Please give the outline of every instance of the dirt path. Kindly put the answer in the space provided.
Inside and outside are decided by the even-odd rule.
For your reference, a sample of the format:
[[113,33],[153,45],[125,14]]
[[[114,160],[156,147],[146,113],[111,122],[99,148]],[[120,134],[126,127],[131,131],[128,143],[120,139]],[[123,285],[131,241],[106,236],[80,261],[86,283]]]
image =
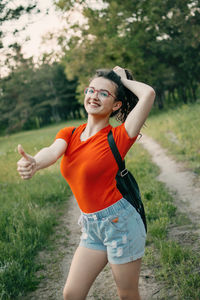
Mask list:
[[165,183],[169,189],[175,196],[174,198],[176,202],[175,203],[180,211],[186,214],[190,218],[192,222],[198,222],[200,214],[200,186],[198,181],[197,183],[197,178],[194,173],[185,170],[183,164],[178,163],[167,155],[167,150],[165,150],[156,142],[151,138],[144,135],[143,136],[140,141],[141,145],[151,154],[152,160],[160,169],[160,175],[158,176],[158,180]]
[[[27,295],[23,300],[62,300],[62,291],[69,269],[73,254],[79,242],[80,233],[80,229],[77,223],[80,213],[79,209],[74,198],[72,196],[66,206],[66,214],[63,215],[61,223],[57,228],[57,233],[55,239],[55,250],[47,252],[41,253],[40,258],[45,265],[45,269],[42,273],[44,277],[37,290]],[[172,192],[176,194],[177,205],[182,212],[188,213],[190,217],[192,212],[194,222],[200,214],[200,207],[199,198],[200,190],[195,183],[195,176],[190,172],[184,170],[181,164],[178,164],[166,155],[166,151],[161,148],[157,143],[147,136],[143,136],[139,143],[151,154],[153,162],[159,166],[161,170],[158,180],[164,182]],[[89,300],[115,300],[119,299],[109,266],[108,264],[103,271],[98,277],[93,285],[87,298]],[[148,269],[143,263],[140,280],[140,292],[143,300],[163,299],[161,295],[162,286],[155,281],[153,270]],[[186,231],[185,228],[181,234],[185,235]],[[176,299],[176,297],[170,296],[170,299]],[[65,238],[68,237],[67,243]]]

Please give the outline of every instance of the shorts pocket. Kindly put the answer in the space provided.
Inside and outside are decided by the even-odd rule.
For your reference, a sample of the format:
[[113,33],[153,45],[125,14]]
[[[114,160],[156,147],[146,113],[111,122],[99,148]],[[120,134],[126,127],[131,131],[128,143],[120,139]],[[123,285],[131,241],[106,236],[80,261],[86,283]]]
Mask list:
[[112,216],[114,217],[110,217],[108,220],[110,227],[114,229],[115,231],[119,231],[119,232],[123,233],[127,231],[127,217],[123,216]]

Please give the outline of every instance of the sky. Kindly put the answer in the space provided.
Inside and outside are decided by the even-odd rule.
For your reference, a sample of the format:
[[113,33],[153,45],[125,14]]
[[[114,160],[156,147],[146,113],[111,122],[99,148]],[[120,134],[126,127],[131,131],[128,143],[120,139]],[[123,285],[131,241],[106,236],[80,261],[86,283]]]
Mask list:
[[[51,0],[38,0],[38,5],[42,12],[42,14],[35,17],[35,21],[30,25],[29,25],[27,29],[23,34],[30,36],[30,41],[29,41],[24,45],[23,50],[24,53],[26,57],[31,56],[33,56],[38,57],[42,51],[43,50],[45,50],[45,48],[41,46],[42,38],[47,32],[54,32],[62,28],[63,24],[62,20],[61,19],[61,15],[59,16],[58,12],[56,12]],[[52,43],[50,48],[56,48],[56,44],[52,42]],[[45,10],[48,9],[49,7],[49,14],[45,16]]]
[[[64,20],[64,13],[60,11],[56,10],[52,0],[37,0],[38,7],[42,13],[33,15],[33,14],[22,16],[19,21],[11,21],[5,24],[6,30],[10,28],[10,32],[14,28],[18,26],[22,28],[26,24],[30,24],[24,31],[20,31],[19,35],[17,39],[22,46],[22,51],[26,58],[33,56],[36,60],[44,51],[49,52],[53,49],[55,50],[59,49],[55,39],[50,41],[44,45],[42,45],[42,37],[49,32],[56,32],[62,30],[63,27],[67,28],[69,24],[66,23],[66,17]],[[78,22],[82,25],[85,21],[81,13],[81,5],[77,4],[75,7],[74,11],[70,13],[70,18],[67,19],[70,24]],[[87,0],[87,3],[92,7],[96,8],[106,6],[101,0]],[[27,0],[14,0],[9,2],[11,8],[15,7],[21,4],[25,4]],[[7,45],[13,42],[13,36],[8,34],[7,34],[4,40],[4,44]],[[27,36],[31,37],[29,41],[25,40]],[[49,12],[47,16],[45,12],[48,8]],[[66,33],[70,36],[70,31]]]
[[[19,20],[6,22],[4,25],[7,33],[3,41],[4,45],[8,45],[14,42],[13,36],[8,32],[12,32],[13,28],[22,28],[23,26],[28,24],[27,28],[19,33],[15,38],[22,46],[22,52],[26,58],[33,56],[36,60],[44,51],[49,52],[53,49],[55,50],[59,49],[55,39],[48,42],[44,45],[42,42],[42,37],[46,35],[49,32],[56,32],[62,29],[66,24],[61,13],[56,10],[52,0],[37,0],[38,6],[42,13],[36,14],[24,15]],[[22,4],[26,2],[25,0],[17,0],[17,5]],[[78,13],[74,13],[73,19],[80,18],[80,14],[78,17]],[[46,13],[47,8],[49,11],[48,16]],[[12,7],[13,0],[10,5]]]
[[[52,3],[52,0],[38,0],[38,7],[42,13],[29,16],[23,16],[20,20],[15,22],[15,25],[22,26],[25,24],[29,24],[26,30],[20,32],[20,33],[16,40],[23,41],[22,51],[25,57],[35,56],[33,57],[37,58],[40,54],[44,50],[50,51],[50,48],[57,48],[56,43],[52,41],[51,44],[48,45],[49,49],[41,45],[42,40],[42,36],[44,36],[48,31],[54,32],[57,30],[62,28],[63,22],[61,18],[61,14],[58,13]],[[10,43],[14,39],[10,36],[8,34],[5,40],[5,43]],[[46,16],[46,9],[49,9],[49,13]],[[10,26],[14,27],[13,26],[14,22],[10,22]],[[26,41],[26,37],[30,37],[30,40]],[[27,1],[21,0],[22,3]]]
[[[4,48],[0,49],[0,76],[6,76],[9,71],[7,67],[4,62],[6,58],[6,54],[12,51],[5,47],[17,41],[22,47],[22,53],[25,58],[33,57],[35,63],[37,62],[41,56],[42,53],[49,53],[53,50],[58,54],[61,48],[58,46],[56,38],[49,40],[44,43],[42,41],[44,36],[48,33],[55,33],[60,31],[64,28],[69,27],[64,17],[64,13],[57,10],[53,4],[53,0],[37,0],[38,7],[42,13],[36,14],[32,14],[34,13],[23,15],[19,20],[15,20],[4,22],[3,26],[3,30],[7,32],[3,40]],[[80,22],[84,22],[82,16],[80,12],[80,8],[77,8],[74,12],[70,14],[70,18],[68,18],[68,22],[71,24],[77,21]],[[18,5],[26,3],[26,0],[14,0],[9,2],[10,8],[16,8]],[[26,30],[20,30],[18,34],[14,39],[12,33],[15,28],[20,29],[26,25]],[[70,31],[67,31],[67,36],[70,36]],[[48,14],[45,13],[48,8]]]

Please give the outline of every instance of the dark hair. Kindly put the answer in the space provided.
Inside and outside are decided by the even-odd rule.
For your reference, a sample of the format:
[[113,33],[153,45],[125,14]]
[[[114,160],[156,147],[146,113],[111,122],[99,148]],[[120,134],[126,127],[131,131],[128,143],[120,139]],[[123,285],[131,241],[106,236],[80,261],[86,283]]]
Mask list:
[[[104,77],[102,78],[108,79],[112,81],[117,85],[116,94],[116,101],[122,101],[122,105],[118,111],[112,112],[111,117],[115,116],[116,120],[121,122],[125,121],[130,111],[134,108],[138,101],[138,99],[135,94],[134,94],[128,89],[124,86],[119,75],[112,70],[110,69],[100,69],[98,70],[97,70],[95,75],[92,79],[99,77]],[[125,69],[125,71],[127,78],[133,80],[133,76],[129,70]]]

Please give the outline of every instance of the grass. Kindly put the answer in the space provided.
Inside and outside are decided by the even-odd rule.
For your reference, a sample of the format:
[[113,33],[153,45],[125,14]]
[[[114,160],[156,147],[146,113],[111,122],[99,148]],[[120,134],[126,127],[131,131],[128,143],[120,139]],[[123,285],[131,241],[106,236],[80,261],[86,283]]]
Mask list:
[[16,299],[28,290],[34,289],[38,282],[35,273],[40,267],[35,260],[36,254],[46,246],[47,247],[49,238],[53,231],[54,226],[59,223],[58,211],[60,212],[62,206],[67,200],[70,194],[69,189],[65,181],[60,174],[59,167],[59,162],[47,170],[42,170],[29,181],[24,181],[19,178],[16,169],[16,163],[20,157],[17,151],[17,144],[21,143],[27,152],[33,155],[41,148],[45,146],[50,145],[59,129],[66,125],[63,124],[38,130],[23,132],[6,137],[0,139],[0,147],[1,151],[0,156],[0,167],[1,171],[0,180],[0,204],[1,208],[0,213],[0,299]]
[[170,299],[169,290],[173,289],[177,299],[195,300],[200,299],[200,253],[192,250],[192,246],[196,244],[200,247],[197,236],[191,236],[190,246],[184,245],[180,239],[180,241],[169,238],[169,233],[172,226],[180,227],[183,225],[190,225],[189,221],[185,216],[178,213],[173,203],[173,198],[169,194],[163,183],[157,181],[156,179],[159,173],[158,168],[152,163],[148,154],[140,145],[136,144],[129,152],[127,156],[127,166],[134,175],[139,184],[147,215],[148,230],[148,234],[146,254],[144,259],[144,263],[152,268],[156,274],[156,278],[162,282],[163,286],[162,295],[162,299]]
[[[66,201],[70,193],[69,189],[59,171],[59,162],[46,170],[42,170],[29,181],[22,181],[16,171],[16,163],[19,158],[17,151],[17,144],[21,143],[26,151],[33,155],[42,147],[51,144],[59,129],[69,124],[77,126],[78,122],[62,124],[32,131],[15,134],[8,137],[0,138],[1,159],[0,164],[1,171],[0,180],[0,203],[1,207],[0,216],[0,300],[15,299],[37,286],[38,280],[35,274],[40,267],[35,260],[37,252],[49,245],[49,237],[53,235],[54,227],[59,221],[58,213]],[[157,280],[161,280],[164,285],[162,299],[170,299],[167,295],[169,289],[174,288],[178,299],[199,299],[200,282],[199,265],[200,258],[199,253],[195,253],[191,248],[169,238],[170,227],[187,224],[188,220],[178,215],[172,199],[164,185],[156,180],[159,170],[152,162],[146,151],[136,143],[127,156],[127,166],[132,171],[139,183],[147,214],[148,230],[147,248],[144,263],[154,268]],[[149,129],[151,123],[153,119],[148,122]]]
[[156,140],[173,155],[177,160],[185,162],[187,167],[189,168],[198,175],[200,175],[200,136],[199,132],[200,124],[200,102],[193,104],[183,105],[175,109],[170,109],[157,114],[152,115],[147,122],[147,127],[143,129],[143,133],[152,136]]

